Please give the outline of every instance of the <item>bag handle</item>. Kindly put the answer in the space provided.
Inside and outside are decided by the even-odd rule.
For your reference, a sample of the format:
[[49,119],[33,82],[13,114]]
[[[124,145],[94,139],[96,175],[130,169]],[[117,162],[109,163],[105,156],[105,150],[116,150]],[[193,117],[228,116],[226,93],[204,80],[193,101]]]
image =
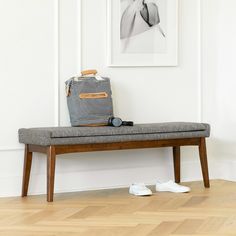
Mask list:
[[97,70],[93,69],[89,70],[87,70],[81,71],[81,75],[83,76],[90,75],[96,75],[98,73]]
[[105,80],[100,76],[96,74],[98,73],[96,69],[89,69],[91,70],[87,70],[81,71],[81,77],[77,77],[80,78],[85,78],[91,76],[95,78],[99,81],[100,80]]

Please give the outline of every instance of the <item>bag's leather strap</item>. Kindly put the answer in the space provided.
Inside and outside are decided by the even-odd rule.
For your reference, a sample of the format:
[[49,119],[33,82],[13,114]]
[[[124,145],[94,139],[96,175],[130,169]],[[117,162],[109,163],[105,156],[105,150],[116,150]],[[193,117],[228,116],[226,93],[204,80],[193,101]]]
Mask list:
[[108,96],[109,95],[105,92],[101,92],[97,93],[83,93],[79,94],[79,97],[82,99],[98,99],[107,98]]
[[90,75],[96,75],[97,74],[97,70],[93,69],[95,70],[87,70],[81,71],[81,75],[83,76]]

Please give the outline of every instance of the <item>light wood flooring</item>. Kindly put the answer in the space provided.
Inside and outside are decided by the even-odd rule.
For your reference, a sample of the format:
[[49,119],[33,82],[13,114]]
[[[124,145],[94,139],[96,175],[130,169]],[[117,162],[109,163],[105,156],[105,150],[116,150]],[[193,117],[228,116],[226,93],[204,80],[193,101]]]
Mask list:
[[191,193],[184,194],[164,193],[155,193],[150,197],[136,197],[128,194],[128,189],[105,190],[74,193],[56,194],[55,199],[53,203],[47,203],[45,195],[37,196],[32,196],[25,198],[0,198],[0,236],[78,236],[82,235],[89,236],[99,235],[104,236],[140,236],[144,235],[153,236],[162,236],[171,235],[175,236],[192,235],[204,236],[227,235],[236,235],[236,183],[218,180],[211,181],[211,188],[206,190],[201,182],[184,183],[192,188]]

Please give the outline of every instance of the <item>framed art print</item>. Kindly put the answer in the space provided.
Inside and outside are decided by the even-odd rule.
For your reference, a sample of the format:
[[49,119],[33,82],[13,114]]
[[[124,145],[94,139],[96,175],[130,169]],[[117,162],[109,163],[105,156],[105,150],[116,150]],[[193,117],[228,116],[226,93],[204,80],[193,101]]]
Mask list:
[[128,67],[137,66],[177,66],[178,30],[178,0],[107,0],[107,36],[108,40],[107,44],[108,66]]

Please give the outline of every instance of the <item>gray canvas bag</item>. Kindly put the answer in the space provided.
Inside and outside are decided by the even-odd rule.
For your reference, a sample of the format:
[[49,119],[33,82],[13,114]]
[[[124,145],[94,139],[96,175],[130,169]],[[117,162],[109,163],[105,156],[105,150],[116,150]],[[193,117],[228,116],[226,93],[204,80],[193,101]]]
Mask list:
[[107,125],[109,117],[113,116],[113,108],[111,87],[109,78],[97,76],[97,70],[91,70],[89,71],[83,71],[82,76],[78,77],[74,77],[66,81],[67,103],[70,117],[70,121],[72,126],[94,126]]

